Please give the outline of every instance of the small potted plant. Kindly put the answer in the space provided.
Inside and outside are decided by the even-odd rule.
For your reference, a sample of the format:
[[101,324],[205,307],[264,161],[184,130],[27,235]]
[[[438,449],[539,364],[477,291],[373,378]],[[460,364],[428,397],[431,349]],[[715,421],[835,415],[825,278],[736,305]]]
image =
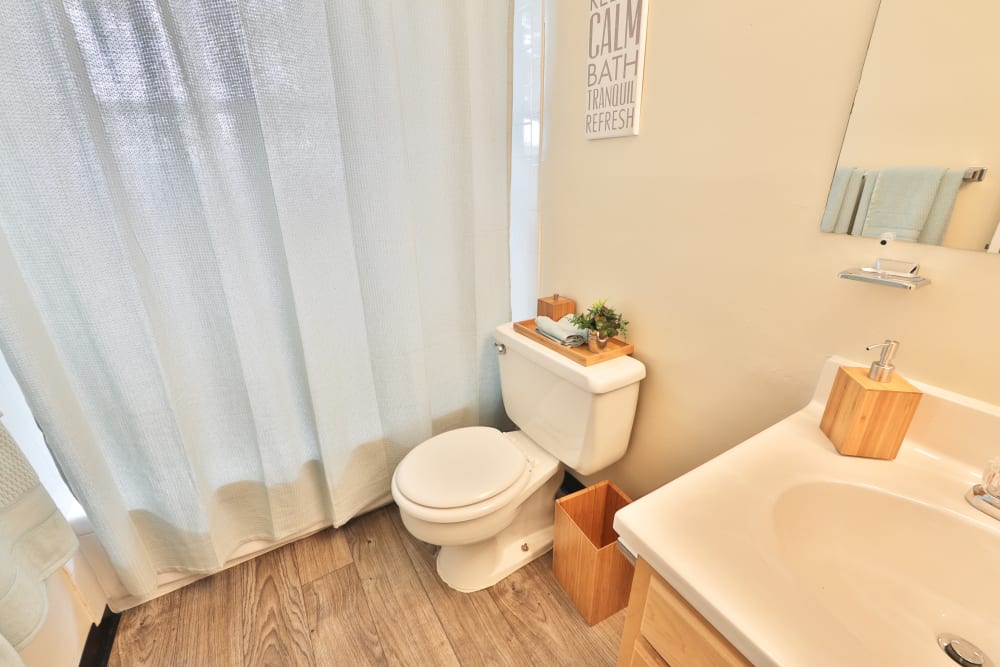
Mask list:
[[592,352],[598,352],[604,349],[609,338],[621,333],[623,336],[627,336],[627,326],[629,322],[620,314],[606,304],[607,299],[602,299],[593,303],[585,313],[573,316],[572,322],[577,328],[589,330],[588,341],[588,349]]

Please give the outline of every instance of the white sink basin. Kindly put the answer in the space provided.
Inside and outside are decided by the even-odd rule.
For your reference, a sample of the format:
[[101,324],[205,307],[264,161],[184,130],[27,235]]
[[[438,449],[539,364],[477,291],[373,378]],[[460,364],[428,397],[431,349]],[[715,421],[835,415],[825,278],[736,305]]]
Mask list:
[[756,665],[953,665],[935,642],[939,633],[951,633],[969,640],[1000,665],[1000,522],[970,507],[963,497],[991,455],[1000,454],[1000,410],[921,384],[925,396],[896,461],[881,461],[840,456],[818,428],[833,373],[846,359],[832,359],[809,406],[726,453],[619,511],[614,524],[626,546],[646,560]]
[[[874,644],[885,641],[884,627],[913,640],[935,637],[937,627],[968,638],[989,654],[999,656],[1000,644],[990,650],[986,647],[1000,631],[1000,541],[980,524],[914,500],[869,487],[837,483],[817,482],[798,485],[780,494],[774,508],[774,526],[782,561],[816,600],[846,627],[853,627],[860,640]],[[940,656],[928,651],[940,664]]]

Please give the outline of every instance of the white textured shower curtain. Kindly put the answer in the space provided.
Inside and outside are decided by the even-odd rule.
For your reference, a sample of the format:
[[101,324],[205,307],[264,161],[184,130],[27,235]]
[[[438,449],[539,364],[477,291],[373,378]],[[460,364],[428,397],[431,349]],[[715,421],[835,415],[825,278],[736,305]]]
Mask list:
[[436,431],[502,418],[491,328],[509,316],[507,237],[508,3],[443,0],[205,0],[35,0],[0,4],[0,341],[62,471],[87,511],[128,592],[140,598],[153,592],[158,571],[216,571],[238,545],[252,539],[279,539],[325,521],[340,524],[385,495],[394,466],[408,449]]

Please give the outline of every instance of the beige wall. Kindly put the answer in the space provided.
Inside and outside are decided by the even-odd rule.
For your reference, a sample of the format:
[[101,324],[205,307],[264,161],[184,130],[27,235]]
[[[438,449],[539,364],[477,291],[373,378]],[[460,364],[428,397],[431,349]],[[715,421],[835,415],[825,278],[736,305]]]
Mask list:
[[[541,290],[574,296],[581,305],[605,296],[631,320],[632,340],[648,369],[629,453],[605,474],[635,495],[643,494],[694,467],[805,405],[825,357],[833,352],[864,361],[869,358],[862,346],[893,336],[902,342],[897,366],[905,375],[1000,404],[1000,357],[993,352],[1000,316],[994,291],[1000,284],[1000,258],[977,253],[898,243],[882,249],[876,240],[823,234],[818,227],[869,36],[877,0],[820,1],[732,0],[720,4],[654,0],[650,4],[641,136],[593,141],[583,140],[586,40],[588,3],[581,0],[547,0],[546,87],[540,202],[541,230]],[[919,260],[933,285],[910,292],[836,279],[839,269],[868,263],[878,255]]]

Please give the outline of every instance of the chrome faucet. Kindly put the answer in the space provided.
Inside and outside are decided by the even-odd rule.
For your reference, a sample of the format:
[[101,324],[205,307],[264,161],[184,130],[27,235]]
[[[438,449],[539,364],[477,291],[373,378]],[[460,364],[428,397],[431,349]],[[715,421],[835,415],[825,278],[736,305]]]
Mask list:
[[992,458],[983,473],[982,484],[976,484],[966,493],[965,498],[972,506],[994,518],[1000,521],[1000,457]]

